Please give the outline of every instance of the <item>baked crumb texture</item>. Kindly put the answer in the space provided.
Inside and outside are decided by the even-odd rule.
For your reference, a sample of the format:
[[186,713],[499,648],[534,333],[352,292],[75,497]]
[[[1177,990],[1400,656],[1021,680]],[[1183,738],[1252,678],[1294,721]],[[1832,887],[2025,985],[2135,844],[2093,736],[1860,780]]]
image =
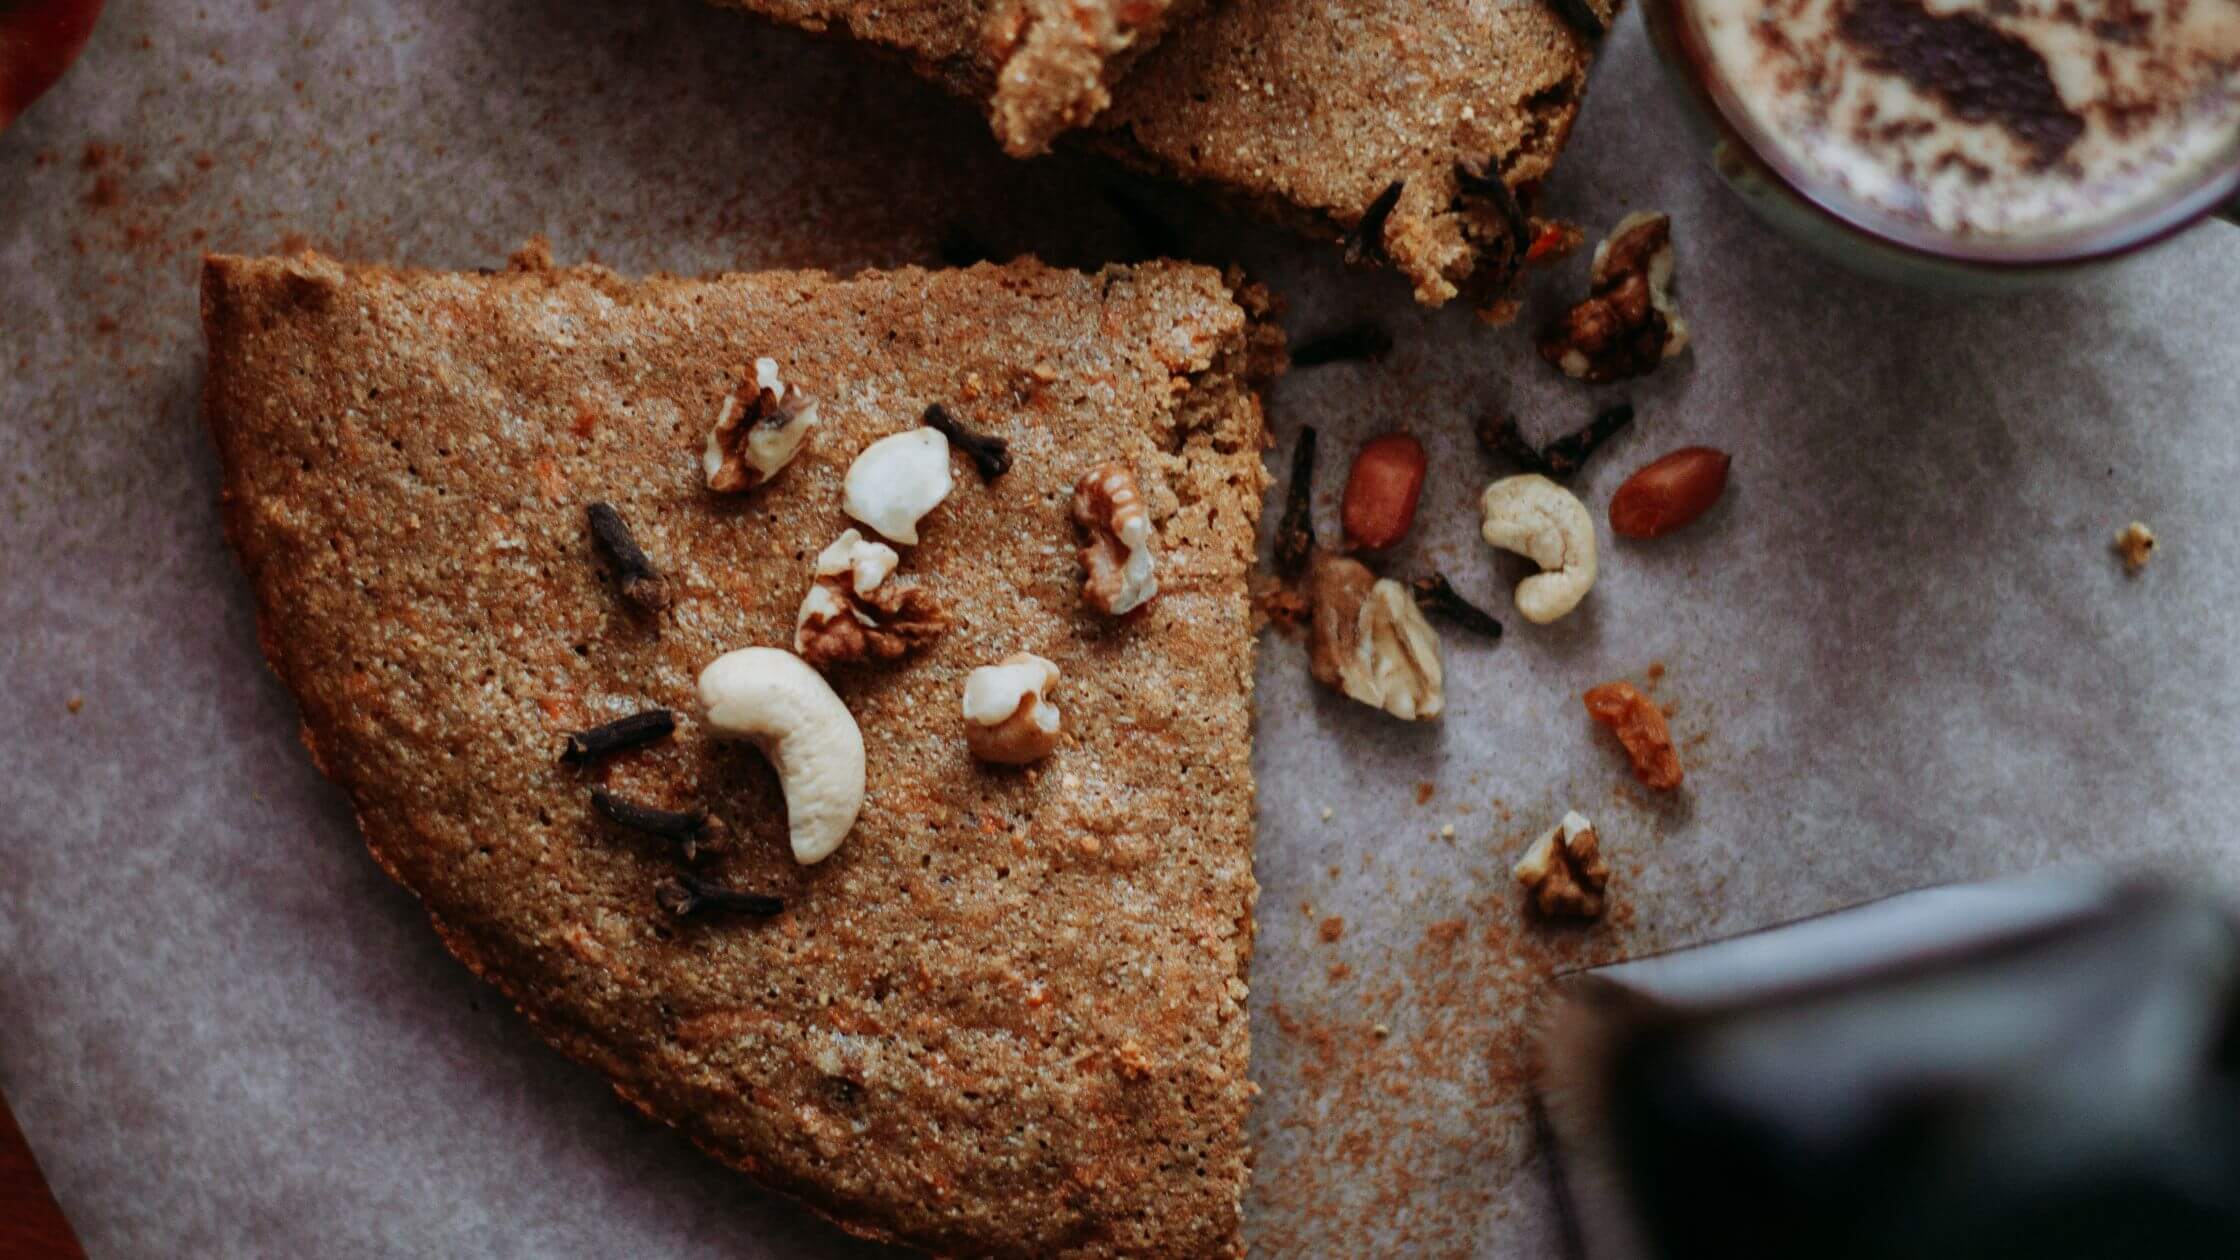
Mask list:
[[922,75],[957,94],[983,104],[995,134],[1008,152],[1021,157],[1042,153],[1059,134],[1087,123],[1111,103],[1111,88],[1129,64],[1167,31],[1202,6],[1204,0],[900,0],[875,7],[852,0],[711,0],[812,31],[840,33],[908,60]]
[[[1460,295],[1491,315],[1504,315],[1528,239],[1471,177],[1497,172],[1528,214],[1576,118],[1594,48],[1544,0],[1426,6],[1411,0],[1225,0],[1141,58],[1093,128],[1101,147],[1141,169],[1203,186],[1308,233],[1336,239],[1368,227],[1361,254],[1385,261],[1407,276],[1419,301],[1436,306]],[[1395,180],[1402,188],[1380,226],[1371,214]],[[1583,0],[1609,19],[1617,6],[1609,0]]]
[[[1249,567],[1262,488],[1262,415],[1250,379],[1280,354],[1248,310],[1262,300],[1207,269],[1162,263],[1082,275],[1029,263],[835,278],[815,272],[632,281],[596,267],[557,269],[530,250],[507,271],[479,276],[348,266],[320,257],[207,260],[201,306],[210,352],[205,414],[223,466],[223,520],[253,586],[265,654],[300,703],[304,740],[320,767],[350,793],[375,859],[420,898],[451,951],[514,1000],[546,1039],[711,1153],[863,1235],[961,1256],[1190,1256],[1235,1254],[1248,1167],[1246,969],[1252,946]],[[728,648],[787,644],[816,553],[845,527],[839,481],[854,453],[938,404],[1011,444],[1016,466],[991,486],[966,473],[906,562],[956,624],[918,658],[833,674],[869,745],[868,801],[848,842],[821,866],[792,861],[777,780],[751,749],[708,740],[693,703],[696,672]],[[1084,607],[1067,508],[1082,471],[1117,457],[1135,466],[1159,525],[1162,595],[1141,617],[1116,622]],[[744,365],[769,355],[822,406],[821,426],[779,479],[746,495],[710,496],[697,457],[711,419]],[[957,697],[971,667],[1021,650],[1061,665],[1065,743],[1031,771],[976,767],[962,739]],[[653,897],[678,855],[595,814],[592,787],[652,806],[711,809],[734,841],[702,874],[785,899],[776,919],[665,920]],[[669,604],[650,624],[604,583],[585,521],[588,502],[613,503],[668,582]],[[651,705],[679,711],[675,735],[579,770],[558,761],[564,733]]]

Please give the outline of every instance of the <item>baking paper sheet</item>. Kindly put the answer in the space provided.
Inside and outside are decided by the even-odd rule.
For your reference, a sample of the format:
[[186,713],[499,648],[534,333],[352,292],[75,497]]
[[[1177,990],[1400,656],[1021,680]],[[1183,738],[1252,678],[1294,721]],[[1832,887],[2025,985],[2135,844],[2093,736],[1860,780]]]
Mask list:
[[[1839,272],[1760,231],[1699,160],[1632,18],[1613,37],[1551,202],[1599,233],[1634,207],[1672,211],[1695,350],[1644,383],[1587,391],[1538,363],[1523,332],[1412,307],[1400,283],[1162,190],[1130,189],[1199,258],[1242,261],[1288,299],[1295,335],[1374,317],[1399,341],[1387,361],[1298,370],[1271,394],[1279,470],[1301,424],[1323,431],[1325,529],[1350,449],[1379,430],[1410,427],[1433,447],[1434,473],[1400,576],[1435,565],[1496,606],[1522,569],[1476,541],[1475,496],[1493,471],[1467,438],[1474,417],[1503,408],[1544,438],[1627,396],[1642,417],[1577,483],[1596,513],[1633,466],[1692,441],[1735,452],[1734,488],[1702,524],[1658,544],[1605,543],[1601,581],[1578,615],[1489,645],[1447,633],[1448,718],[1410,728],[1313,688],[1297,641],[1270,633],[1259,666],[1260,951],[1252,971],[1259,1164],[1248,1219],[1260,1255],[1545,1256],[1555,1229],[1520,1104],[1520,1007],[1550,969],[1727,933],[1922,884],[2091,860],[2232,879],[2240,502],[2240,233],[2214,224],[2073,289],[1982,301],[1904,293]],[[439,948],[411,899],[375,871],[343,802],[296,745],[293,705],[259,662],[246,592],[219,536],[213,462],[198,427],[197,255],[313,244],[348,256],[446,266],[492,265],[530,233],[627,271],[900,264],[967,241],[1081,264],[1153,249],[1091,161],[1006,162],[968,111],[850,51],[676,1],[114,2],[82,65],[0,143],[0,822],[0,1084],[95,1255],[875,1255],[702,1159],[551,1052]],[[1619,912],[1596,929],[1558,932],[1526,922],[1505,870],[1528,836],[1572,806],[1593,816],[1618,867]],[[1651,802],[1577,702],[1585,686],[1656,667],[1689,771],[1684,793]],[[2164,540],[2150,570],[2127,579],[2107,544],[2135,516]],[[1582,289],[1585,261],[1540,278],[1528,324]]]

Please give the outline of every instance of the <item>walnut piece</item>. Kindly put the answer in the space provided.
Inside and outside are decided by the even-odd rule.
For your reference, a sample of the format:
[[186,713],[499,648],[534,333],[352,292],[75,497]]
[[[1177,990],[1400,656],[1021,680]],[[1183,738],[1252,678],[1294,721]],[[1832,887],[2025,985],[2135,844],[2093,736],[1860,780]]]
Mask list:
[[1584,694],[1585,707],[1592,718],[1610,729],[1619,739],[1632,764],[1635,779],[1653,790],[1676,790],[1683,782],[1683,772],[1663,711],[1629,682],[1616,681],[1595,686]]
[[817,404],[781,380],[776,360],[758,357],[752,370],[724,399],[704,445],[702,461],[707,488],[718,493],[737,493],[768,481],[795,458],[818,419]]
[[2113,545],[2128,573],[2135,575],[2142,571],[2152,558],[2157,541],[2151,529],[2142,522],[2133,521],[2116,534]]
[[797,655],[819,669],[846,662],[896,659],[938,638],[949,627],[946,614],[932,594],[917,587],[887,586],[886,581],[900,561],[897,552],[883,544],[866,540],[851,527],[817,557],[812,584],[798,611],[794,648]]
[[1669,217],[1660,213],[1638,212],[1624,219],[1597,248],[1592,264],[1590,297],[1542,329],[1538,342],[1540,355],[1570,376],[1593,384],[1642,376],[1686,348],[1690,334],[1669,292],[1674,263]]
[[1532,903],[1543,916],[1593,919],[1605,912],[1605,892],[1611,872],[1599,852],[1599,839],[1589,820],[1572,810],[1558,824],[1536,840],[1512,869],[1516,880],[1529,890]]
[[1053,661],[1031,653],[1013,653],[992,666],[977,667],[968,675],[963,694],[963,711],[968,749],[977,760],[998,764],[1023,765],[1044,759],[1057,749],[1062,727],[1062,712],[1047,699],[1047,691],[1057,683],[1061,673]]
[[1133,472],[1122,463],[1108,463],[1089,472],[1077,482],[1072,503],[1072,517],[1087,539],[1079,554],[1086,574],[1082,593],[1086,602],[1105,615],[1122,616],[1147,605],[1158,592],[1152,548],[1153,525]]
[[1378,579],[1357,559],[1318,550],[1311,559],[1306,581],[1312,609],[1309,638],[1311,675],[1319,682],[1361,702],[1407,721],[1437,718],[1443,710],[1443,671],[1438,638],[1405,586],[1391,579]]

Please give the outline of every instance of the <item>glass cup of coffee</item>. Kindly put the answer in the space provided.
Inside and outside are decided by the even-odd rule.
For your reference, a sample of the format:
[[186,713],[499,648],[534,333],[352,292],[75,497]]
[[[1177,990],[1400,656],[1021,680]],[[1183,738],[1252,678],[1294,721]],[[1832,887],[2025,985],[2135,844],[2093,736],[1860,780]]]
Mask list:
[[1759,214],[1790,234],[1861,269],[1905,279],[1992,286],[2059,275],[2140,249],[2216,213],[2231,217],[2240,189],[2240,0],[1642,0],[1651,40],[1709,133],[1715,166]]

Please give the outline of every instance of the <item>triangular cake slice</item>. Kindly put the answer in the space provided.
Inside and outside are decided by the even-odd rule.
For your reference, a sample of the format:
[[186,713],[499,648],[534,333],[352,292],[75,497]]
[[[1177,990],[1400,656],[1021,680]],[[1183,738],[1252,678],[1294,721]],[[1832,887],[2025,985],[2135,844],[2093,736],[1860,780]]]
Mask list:
[[1015,157],[1041,154],[1059,134],[1089,122],[1110,103],[1112,90],[1127,66],[1172,28],[1203,7],[1207,0],[892,0],[876,6],[852,0],[712,0],[812,31],[837,32],[907,60],[925,77],[966,98],[981,103],[999,140]]
[[[301,706],[305,744],[351,797],[376,860],[421,899],[449,948],[517,1003],[547,1040],[711,1153],[861,1234],[961,1256],[1191,1256],[1235,1253],[1248,1168],[1245,973],[1253,938],[1250,565],[1263,483],[1257,376],[1280,356],[1249,292],[1205,268],[1159,263],[1086,275],[1033,264],[834,276],[801,272],[639,280],[525,257],[500,273],[456,274],[351,266],[311,256],[206,261],[207,419],[222,465],[224,522],[253,587],[265,653]],[[952,490],[901,554],[899,576],[940,602],[948,630],[900,658],[831,666],[828,677],[860,727],[867,770],[862,812],[836,852],[808,866],[790,852],[783,786],[752,745],[714,740],[695,690],[702,668],[734,648],[790,646],[818,554],[846,529],[842,475],[873,440],[916,428],[934,403],[965,428],[1007,440],[1012,467],[988,480],[958,450]],[[1071,498],[1084,473],[1112,462],[1133,470],[1155,528],[1158,597],[1118,619],[1085,604]],[[1060,746],[1035,766],[992,769],[969,756],[960,705],[967,672],[1021,650],[1057,663]],[[742,494],[711,493],[701,454],[714,420],[763,358],[819,416],[792,465]],[[728,842],[713,855],[618,823],[594,804],[594,788],[627,805],[712,813]],[[564,759],[569,735],[653,707],[676,713],[672,734],[607,755]],[[678,914],[655,891],[681,875],[778,899],[782,913]],[[591,504],[608,503],[659,575],[661,599],[643,598],[586,522]]]

